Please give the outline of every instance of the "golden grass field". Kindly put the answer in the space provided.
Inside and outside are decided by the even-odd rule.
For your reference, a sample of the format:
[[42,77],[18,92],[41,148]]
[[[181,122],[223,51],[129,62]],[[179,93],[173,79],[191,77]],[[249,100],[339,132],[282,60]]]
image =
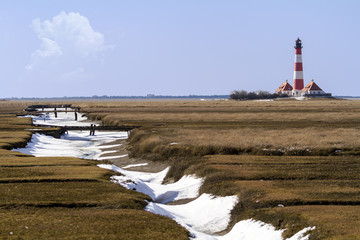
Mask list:
[[28,129],[32,129],[31,122],[29,118],[17,118],[15,114],[22,114],[22,109],[31,104],[24,102],[0,102],[0,235],[0,239],[119,239],[188,239],[188,232],[170,219],[144,211],[144,208],[151,199],[146,195],[126,189],[109,181],[110,176],[115,173],[96,167],[97,162],[74,158],[54,157],[45,157],[39,158],[7,150],[16,147],[25,146],[27,141],[31,139],[31,133]]
[[223,146],[241,149],[248,148],[281,150],[302,149],[342,149],[346,150],[359,148],[360,144],[357,140],[360,133],[360,101],[333,100],[303,101],[295,101],[284,100],[268,102],[248,101],[239,102],[233,101],[180,101],[158,102],[115,102],[83,103],[77,104],[83,111],[89,112],[88,116],[93,119],[100,119],[106,125],[131,125],[152,126],[163,125],[162,129],[158,127],[159,134],[150,134],[154,138],[161,138],[160,142],[175,142],[183,144],[221,147]]
[[252,218],[271,223],[276,227],[286,229],[284,236],[288,237],[297,231],[308,226],[316,226],[309,239],[360,239],[360,186],[359,182],[360,170],[360,100],[353,101],[333,99],[314,99],[305,101],[286,100],[276,101],[170,101],[98,102],[74,103],[92,119],[99,120],[105,125],[139,125],[144,127],[131,132],[128,148],[132,156],[166,162],[172,166],[167,179],[179,179],[185,172],[207,177],[200,191],[221,195],[238,194],[240,201],[232,212],[232,225],[242,219]]
[[[184,174],[196,174],[206,178],[200,191],[220,195],[238,195],[240,200],[232,212],[231,226],[240,220],[250,218],[258,219],[271,224],[278,228],[287,229],[283,235],[288,237],[304,227],[316,226],[309,239],[360,239],[360,140],[360,100],[318,99],[303,101],[288,100],[272,101],[201,101],[197,100],[84,102],[73,102],[73,106],[79,107],[91,120],[99,120],[104,125],[133,125],[142,127],[132,131],[127,146],[130,156],[164,162],[172,166],[166,180],[178,179]],[[61,159],[44,158],[41,170],[33,171],[33,177],[26,177],[26,170],[15,173],[9,168],[25,166],[30,170],[35,168],[31,157],[24,157],[5,150],[0,150],[0,168],[4,177],[3,182],[14,188],[23,181],[34,186],[45,184],[50,187],[35,189],[41,194],[52,188],[50,184],[60,184],[70,195],[59,196],[54,192],[47,198],[16,197],[17,203],[25,211],[20,211],[15,207],[10,207],[11,198],[4,198],[2,202],[7,202],[0,212],[8,219],[14,216],[18,222],[24,222],[35,208],[39,214],[38,221],[47,229],[54,229],[59,215],[64,216],[64,223],[78,224],[76,229],[66,228],[67,237],[79,234],[90,238],[102,223],[90,230],[87,223],[95,219],[112,219],[121,215],[123,206],[131,206],[127,216],[137,222],[137,213],[145,213],[138,208],[144,203],[137,201],[139,194],[129,195],[123,190],[113,193],[106,192],[113,187],[109,184],[101,190],[95,190],[106,182],[108,175],[100,170],[88,171],[92,166],[89,161],[66,158],[66,162],[61,163]],[[2,111],[7,113],[7,117],[0,118],[0,146],[7,149],[12,146],[17,146],[29,138],[28,125],[24,120],[13,120],[11,113],[25,107],[31,103],[8,103]],[[80,216],[89,216],[83,223],[77,223],[73,212],[68,211],[69,207],[58,207],[60,203],[69,206],[77,205]],[[134,234],[138,226],[128,229],[134,240],[138,236],[157,236],[158,232],[144,230],[138,235]],[[94,191],[85,189],[83,194],[74,194],[69,188],[87,188],[97,184]],[[111,237],[116,231],[110,220],[106,220],[110,226],[103,231]],[[62,170],[66,164],[77,166],[78,170],[67,173]],[[39,205],[52,204],[52,211],[48,212],[34,205],[37,201]],[[101,196],[109,196],[112,194],[122,197],[120,203],[108,197],[103,201]],[[105,214],[110,206],[117,206],[111,214]],[[170,220],[165,229],[177,228]],[[20,188],[14,195],[28,192],[25,188]],[[12,224],[10,220],[2,224],[7,227]],[[14,138],[8,138],[9,131],[14,133]],[[50,178],[59,182],[45,183]],[[26,232],[18,223],[18,231]],[[8,127],[13,122],[20,121],[12,127]],[[185,230],[181,236],[187,238]],[[35,234],[41,235],[39,228]],[[62,181],[68,177],[69,182]]]

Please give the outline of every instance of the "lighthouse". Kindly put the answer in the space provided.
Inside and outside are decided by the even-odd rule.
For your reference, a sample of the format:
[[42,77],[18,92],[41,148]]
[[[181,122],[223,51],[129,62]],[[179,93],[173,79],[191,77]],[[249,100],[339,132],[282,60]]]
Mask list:
[[276,89],[275,93],[282,95],[287,95],[290,97],[331,97],[331,93],[326,93],[312,80],[304,87],[303,69],[302,60],[302,44],[300,39],[298,38],[295,43],[295,57],[294,76],[293,87],[289,84],[287,80]]
[[295,43],[295,56],[294,77],[292,94],[294,97],[301,96],[302,90],[304,87],[303,67],[302,62],[302,43],[300,39],[298,38]]

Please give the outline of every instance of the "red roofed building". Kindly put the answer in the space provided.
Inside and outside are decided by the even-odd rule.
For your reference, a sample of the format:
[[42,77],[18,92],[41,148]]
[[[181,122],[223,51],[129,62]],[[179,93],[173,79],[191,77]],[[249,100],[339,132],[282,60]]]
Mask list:
[[302,95],[320,95],[327,94],[313,81],[315,80],[311,80],[302,90]]
[[276,93],[280,94],[284,94],[291,95],[293,88],[288,82],[286,79],[286,82],[285,82],[279,86],[277,90],[276,89]]

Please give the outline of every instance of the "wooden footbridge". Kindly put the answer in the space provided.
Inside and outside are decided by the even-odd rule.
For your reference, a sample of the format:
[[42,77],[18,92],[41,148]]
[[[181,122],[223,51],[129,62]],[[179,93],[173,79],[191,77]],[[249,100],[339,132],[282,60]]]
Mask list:
[[47,125],[37,124],[33,124],[33,126],[41,128],[59,128],[59,131],[60,135],[65,133],[70,130],[87,131],[97,131],[119,131],[128,132],[128,133],[132,130],[136,128],[138,128],[141,126],[90,126],[92,125],[86,126],[63,126]]
[[32,105],[25,109],[24,110],[24,111],[31,112],[35,112],[38,114],[50,113],[54,113],[56,119],[58,114],[58,113],[63,112],[67,113],[72,112],[74,113],[74,118],[76,122],[78,118],[78,114],[80,110],[81,109],[77,107],[73,108],[71,104],[67,104],[59,105],[61,104],[57,105]]
[[[60,128],[59,133],[60,135],[65,133],[70,130],[86,131],[90,131],[94,133],[96,131],[120,131],[129,132],[134,129],[142,126],[96,126],[92,124],[89,123],[89,126],[59,126],[53,125],[37,124],[33,124],[33,126],[43,128]],[[55,118],[57,118],[57,113],[60,112],[74,112],[75,121],[77,121],[77,114],[79,113],[80,109],[81,108],[74,108],[70,105],[72,104],[60,105],[55,105],[51,104],[53,105],[32,105],[25,109],[24,110],[28,112],[45,113],[51,113],[51,112],[55,113]],[[45,110],[47,109],[55,109],[53,110]],[[57,110],[60,109],[62,110]]]
[[[61,111],[78,111],[81,109],[79,108],[75,108],[70,104],[43,104],[41,105],[31,105],[29,106],[25,109],[23,110],[30,112],[48,112],[58,111],[60,110],[56,110],[59,108],[66,109]],[[55,109],[53,110],[47,110],[45,111],[45,109]],[[42,110],[39,110],[40,109]],[[70,110],[67,110],[68,109]]]

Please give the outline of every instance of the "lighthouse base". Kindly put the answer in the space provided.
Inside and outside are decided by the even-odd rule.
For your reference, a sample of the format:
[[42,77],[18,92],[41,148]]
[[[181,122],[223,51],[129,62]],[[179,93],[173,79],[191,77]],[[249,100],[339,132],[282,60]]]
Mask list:
[[302,90],[297,90],[293,89],[291,93],[291,96],[295,97],[299,97],[303,96]]

